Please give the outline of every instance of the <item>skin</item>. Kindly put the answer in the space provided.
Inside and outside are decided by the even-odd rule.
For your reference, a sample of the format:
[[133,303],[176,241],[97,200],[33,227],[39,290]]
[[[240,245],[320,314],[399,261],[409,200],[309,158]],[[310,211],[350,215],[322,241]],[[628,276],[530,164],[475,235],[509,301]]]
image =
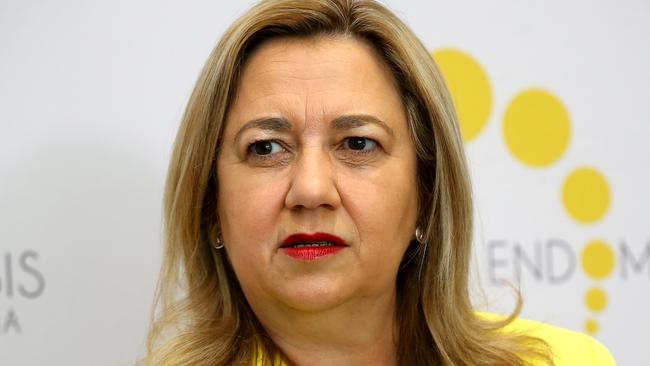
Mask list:
[[[368,44],[353,38],[277,39],[265,44],[255,52],[244,67],[237,96],[229,112],[218,162],[219,212],[225,249],[246,297],[256,315],[271,337],[295,365],[351,365],[356,364],[395,365],[395,281],[400,262],[414,233],[417,211],[416,176],[416,155],[408,130],[406,114],[391,72]],[[302,261],[289,257],[279,247],[290,234],[324,232],[340,236],[349,246],[336,254],[311,261]],[[283,119],[284,122],[253,122],[269,118]]]

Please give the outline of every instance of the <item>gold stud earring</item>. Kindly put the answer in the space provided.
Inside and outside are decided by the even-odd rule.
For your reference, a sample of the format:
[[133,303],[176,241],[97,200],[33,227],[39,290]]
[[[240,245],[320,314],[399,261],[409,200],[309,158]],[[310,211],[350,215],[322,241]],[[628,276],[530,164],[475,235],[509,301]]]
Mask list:
[[424,241],[424,235],[422,232],[421,228],[418,226],[417,228],[416,226],[415,234],[416,240],[421,243],[425,242]]
[[218,250],[223,248],[224,246],[224,244],[221,238],[221,236],[222,235],[218,234],[216,240],[216,245],[213,247]]

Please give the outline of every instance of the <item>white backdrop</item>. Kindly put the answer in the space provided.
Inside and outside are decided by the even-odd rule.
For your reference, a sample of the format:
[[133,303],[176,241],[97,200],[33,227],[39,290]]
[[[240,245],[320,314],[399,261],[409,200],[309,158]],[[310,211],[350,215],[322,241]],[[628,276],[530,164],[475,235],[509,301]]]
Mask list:
[[[199,70],[221,33],[251,2],[185,1],[0,1],[0,365],[131,365],[143,351],[151,301],[161,254],[161,200],[165,173],[176,129]],[[489,110],[480,133],[467,144],[477,202],[476,270],[486,291],[488,309],[507,312],[512,307],[513,293],[500,283],[519,278],[525,299],[524,316],[582,331],[589,331],[609,347],[620,365],[649,365],[650,293],[650,227],[648,217],[650,177],[650,114],[647,107],[650,96],[650,5],[647,1],[499,2],[450,2],[387,1],[433,51],[449,49],[479,64],[489,83]],[[545,167],[532,167],[510,147],[513,142],[504,137],[504,120],[516,96],[531,88],[541,89],[558,99],[568,115],[568,145]],[[610,197],[599,218],[581,222],[562,193],[569,175],[587,165],[605,179],[606,191],[600,193],[586,177],[577,190],[590,192],[579,206]],[[536,110],[523,114],[533,119]],[[554,142],[540,137],[542,144]]]

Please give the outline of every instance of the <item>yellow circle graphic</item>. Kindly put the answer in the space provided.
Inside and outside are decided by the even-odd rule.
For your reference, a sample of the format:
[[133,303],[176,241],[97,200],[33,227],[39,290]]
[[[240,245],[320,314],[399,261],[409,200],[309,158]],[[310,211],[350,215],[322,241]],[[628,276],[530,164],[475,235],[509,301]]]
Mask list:
[[595,312],[599,312],[605,309],[607,302],[607,295],[605,291],[599,288],[591,288],[587,293],[585,297],[585,302],[588,309]]
[[590,319],[585,322],[585,330],[588,334],[593,335],[594,335],[598,332],[599,328],[599,325],[597,321],[592,319]]
[[611,198],[609,184],[603,175],[593,168],[584,167],[575,170],[568,176],[564,183],[562,194],[563,203],[569,215],[579,222],[587,224],[593,223],[601,219],[606,213],[609,207]]
[[610,245],[609,245],[603,241],[598,240],[594,240],[590,242],[583,248],[581,256],[581,261],[583,269],[588,276],[594,279],[605,279],[611,274],[615,266],[615,255]]
[[569,114],[561,101],[550,92],[539,89],[529,89],[517,95],[510,103],[504,115],[503,130],[506,143],[510,151],[517,159],[526,164],[535,167],[545,167],[557,161],[564,153],[568,147],[570,140],[571,130]]
[[444,49],[433,52],[433,56],[444,77],[446,84],[450,91],[460,124],[462,134],[464,141],[471,141],[477,137],[487,124],[491,112],[492,102],[492,95],[491,86],[486,73],[477,61],[467,54],[461,51],[452,49]]

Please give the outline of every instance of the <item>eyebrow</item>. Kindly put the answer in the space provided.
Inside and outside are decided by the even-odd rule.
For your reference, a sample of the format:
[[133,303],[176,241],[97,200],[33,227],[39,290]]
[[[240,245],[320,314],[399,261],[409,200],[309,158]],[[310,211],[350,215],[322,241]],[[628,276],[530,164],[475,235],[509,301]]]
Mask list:
[[332,125],[335,130],[346,130],[355,128],[363,126],[370,124],[376,125],[380,127],[386,131],[390,136],[394,136],[393,129],[387,124],[383,121],[371,115],[359,114],[357,115],[346,115],[338,117],[333,121]]
[[261,118],[250,121],[245,124],[237,133],[235,137],[235,144],[240,140],[241,136],[246,130],[255,128],[259,129],[272,131],[279,132],[286,132],[291,131],[292,127],[290,122],[283,118],[274,117],[268,118]]
[[[393,129],[383,121],[371,115],[361,114],[356,114],[354,115],[346,115],[335,118],[332,122],[332,127],[336,130],[347,130],[356,128],[371,124],[379,126],[387,132],[390,136],[394,136]],[[241,139],[241,135],[247,130],[255,128],[265,130],[285,133],[291,131],[292,125],[289,121],[284,118],[278,117],[265,117],[263,118],[255,119],[245,123],[235,136],[235,144]]]

